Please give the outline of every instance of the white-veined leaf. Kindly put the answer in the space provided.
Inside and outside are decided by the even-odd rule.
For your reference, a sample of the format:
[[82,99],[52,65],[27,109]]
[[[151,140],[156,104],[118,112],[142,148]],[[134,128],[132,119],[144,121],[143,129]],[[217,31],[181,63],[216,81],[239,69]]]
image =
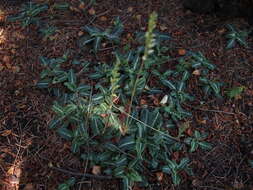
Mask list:
[[119,143],[119,148],[124,151],[127,150],[132,150],[134,148],[135,142],[135,138],[132,136],[127,136],[123,138],[122,138],[120,142]]
[[95,53],[98,52],[100,45],[101,45],[102,37],[96,37],[94,41],[94,51]]
[[68,81],[73,84],[76,84],[76,76],[73,69],[70,69],[68,73]]
[[165,84],[165,86],[170,88],[172,90],[176,90],[176,87],[171,81],[163,79],[161,81],[164,86]]

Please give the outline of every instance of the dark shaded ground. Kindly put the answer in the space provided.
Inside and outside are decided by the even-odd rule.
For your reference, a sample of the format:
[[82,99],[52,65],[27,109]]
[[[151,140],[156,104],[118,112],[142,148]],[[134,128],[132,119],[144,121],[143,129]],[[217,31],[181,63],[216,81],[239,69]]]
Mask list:
[[[21,189],[55,189],[56,185],[71,177],[66,173],[60,172],[49,167],[51,165],[70,170],[70,168],[78,172],[85,172],[84,164],[70,152],[70,145],[61,139],[52,131],[48,131],[47,124],[52,117],[50,107],[52,100],[46,92],[42,92],[34,87],[41,71],[41,67],[38,63],[38,56],[42,55],[53,56],[61,56],[67,48],[75,49],[77,36],[81,26],[91,24],[106,28],[117,15],[124,21],[125,31],[123,43],[128,42],[126,36],[137,30],[145,30],[148,16],[155,9],[159,14],[158,28],[172,36],[175,50],[171,51],[171,56],[177,56],[177,50],[183,48],[187,50],[200,51],[219,68],[214,77],[229,83],[231,87],[235,85],[242,85],[248,87],[238,100],[209,101],[200,107],[195,105],[185,105],[194,112],[194,120],[191,124],[193,128],[207,130],[212,134],[208,140],[214,145],[213,151],[207,152],[199,151],[190,155],[195,176],[190,178],[186,177],[180,187],[172,187],[170,178],[165,178],[161,184],[157,183],[153,185],[153,189],[197,189],[201,190],[224,189],[253,189],[253,169],[248,166],[247,159],[253,159],[253,73],[253,49],[238,47],[225,51],[226,41],[224,35],[226,23],[233,23],[239,28],[247,28],[247,23],[240,19],[225,20],[208,15],[202,16],[183,10],[180,0],[141,0],[137,1],[127,0],[98,0],[96,4],[91,7],[87,6],[87,10],[94,9],[96,15],[78,13],[74,11],[58,12],[53,13],[59,17],[50,21],[58,27],[59,31],[52,41],[42,41],[33,26],[22,30],[18,23],[6,24],[0,28],[0,117],[0,178],[0,189],[4,188],[3,184],[7,182],[19,183]],[[119,182],[115,180],[79,179],[81,181],[74,189],[93,189],[120,190]],[[17,12],[17,7],[9,7],[4,14],[8,15]],[[105,50],[101,54],[102,59],[110,59],[109,52]],[[71,0],[72,7],[78,7],[78,0]],[[197,95],[199,90],[193,83],[192,90]],[[247,40],[252,48],[252,38]],[[168,63],[168,67],[174,63]],[[201,94],[197,98],[201,99]],[[20,174],[20,182],[18,180]]]

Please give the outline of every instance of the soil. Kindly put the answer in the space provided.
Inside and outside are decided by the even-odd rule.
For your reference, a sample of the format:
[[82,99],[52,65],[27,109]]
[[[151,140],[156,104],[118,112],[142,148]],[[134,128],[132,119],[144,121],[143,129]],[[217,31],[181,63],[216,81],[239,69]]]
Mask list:
[[[229,23],[240,29],[249,29],[248,23],[239,18],[227,19],[219,18],[214,15],[200,15],[184,10],[181,0],[140,0],[136,1],[130,0],[97,0],[95,4],[86,3],[85,13],[78,12],[79,0],[70,0],[69,3],[75,8],[70,11],[54,12],[57,16],[49,21],[60,30],[52,40],[43,40],[38,34],[36,26],[32,25],[26,28],[22,28],[19,23],[5,23],[5,16],[18,13],[20,6],[5,6],[1,12],[0,41],[0,153],[0,189],[47,190],[55,189],[61,183],[73,175],[69,173],[60,171],[55,168],[63,168],[73,172],[85,172],[85,166],[70,150],[70,144],[62,139],[53,131],[48,129],[48,124],[53,115],[50,109],[53,100],[46,91],[42,91],[35,87],[43,67],[37,62],[40,55],[51,57],[61,56],[68,49],[75,50],[77,46],[76,41],[80,28],[87,24],[107,28],[118,15],[123,22],[125,30],[124,35],[127,42],[126,34],[131,34],[137,30],[145,31],[149,14],[155,10],[159,15],[158,27],[161,31],[167,33],[172,37],[175,50],[171,52],[171,56],[178,56],[178,50],[183,49],[187,51],[200,51],[218,68],[214,77],[227,83],[229,87],[238,86],[245,86],[246,88],[243,94],[235,99],[209,100],[202,106],[194,105],[184,105],[194,113],[192,124],[192,129],[206,130],[211,134],[208,140],[215,147],[209,152],[200,150],[187,156],[191,158],[194,171],[194,177],[185,176],[181,185],[177,187],[173,186],[169,177],[160,182],[154,180],[153,189],[161,190],[188,189],[203,190],[238,189],[253,190],[253,170],[248,163],[249,159],[253,160],[253,60],[252,36],[248,37],[249,48],[238,46],[230,50],[226,50],[225,25]],[[104,180],[93,178],[76,177],[78,182],[74,189],[121,190],[120,182],[116,179]],[[110,59],[110,53],[105,49],[101,54],[101,59]],[[191,90],[197,94],[199,88],[193,85]],[[51,15],[43,15],[43,19],[47,19]],[[196,99],[201,100],[200,93]]]

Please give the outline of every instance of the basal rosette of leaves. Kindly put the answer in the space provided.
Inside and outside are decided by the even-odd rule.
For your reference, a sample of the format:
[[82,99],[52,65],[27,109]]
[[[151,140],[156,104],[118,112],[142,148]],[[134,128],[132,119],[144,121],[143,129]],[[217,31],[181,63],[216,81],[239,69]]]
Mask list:
[[[81,158],[89,163],[89,167],[100,166],[103,174],[109,175],[123,180],[124,189],[129,189],[136,181],[141,185],[148,185],[148,174],[153,174],[160,171],[170,175],[174,184],[178,185],[182,181],[180,173],[185,172],[192,175],[189,158],[182,158],[178,161],[173,160],[172,153],[180,151],[194,151],[199,147],[205,150],[211,149],[211,145],[205,141],[206,135],[196,131],[192,137],[186,138],[183,133],[186,128],[177,128],[176,121],[183,121],[191,117],[191,113],[183,108],[182,103],[194,100],[194,95],[187,93],[187,85],[193,69],[202,69],[202,73],[199,77],[201,86],[207,89],[206,94],[220,95],[220,83],[208,79],[208,72],[216,68],[200,53],[190,53],[187,58],[181,60],[174,70],[163,71],[160,67],[171,59],[166,54],[168,49],[162,42],[170,40],[169,36],[155,32],[156,17],[154,13],[150,18],[148,30],[145,35],[138,33],[137,39],[146,39],[146,44],[141,44],[136,50],[130,50],[126,53],[119,49],[114,52],[115,61],[109,64],[105,63],[101,64],[69,59],[67,55],[57,58],[40,57],[40,62],[45,68],[41,74],[41,80],[37,83],[38,87],[47,90],[57,98],[52,107],[55,116],[49,124],[50,129],[56,129],[60,136],[67,140],[72,142],[71,149],[74,154],[78,154]],[[157,94],[165,95],[160,105],[156,107],[147,105],[143,106],[137,105],[142,94]],[[62,66],[67,61],[81,69],[71,68],[65,71]],[[161,83],[155,88],[150,86],[149,82],[152,77]],[[178,135],[174,136],[170,134],[171,127],[178,131]],[[87,83],[82,82],[82,78],[86,79]],[[97,47],[95,52],[100,51]]]

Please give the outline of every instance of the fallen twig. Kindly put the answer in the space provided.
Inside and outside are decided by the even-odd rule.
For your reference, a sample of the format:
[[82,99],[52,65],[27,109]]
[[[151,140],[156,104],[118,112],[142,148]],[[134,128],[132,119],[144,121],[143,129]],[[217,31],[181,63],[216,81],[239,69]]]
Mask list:
[[49,167],[53,169],[64,173],[73,175],[78,176],[86,177],[90,178],[103,179],[115,179],[111,176],[106,176],[98,175],[88,174],[86,173],[74,172],[64,169],[52,166]]

